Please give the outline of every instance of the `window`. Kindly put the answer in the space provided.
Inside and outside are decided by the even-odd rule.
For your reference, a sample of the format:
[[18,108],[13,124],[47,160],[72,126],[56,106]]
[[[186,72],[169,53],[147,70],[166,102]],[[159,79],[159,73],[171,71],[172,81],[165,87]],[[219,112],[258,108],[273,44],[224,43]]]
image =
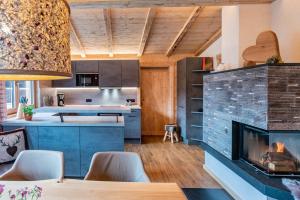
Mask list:
[[16,107],[15,102],[16,104],[15,97],[15,85],[14,81],[6,81],[6,98],[7,110],[12,109]]
[[33,81],[18,81],[18,86],[19,92],[18,96],[21,97],[23,96],[24,97],[28,98],[28,104],[34,104],[34,86]]
[[16,112],[20,97],[24,96],[24,97],[28,98],[28,104],[34,104],[34,82],[32,81],[6,81],[6,98],[8,114],[11,114]]

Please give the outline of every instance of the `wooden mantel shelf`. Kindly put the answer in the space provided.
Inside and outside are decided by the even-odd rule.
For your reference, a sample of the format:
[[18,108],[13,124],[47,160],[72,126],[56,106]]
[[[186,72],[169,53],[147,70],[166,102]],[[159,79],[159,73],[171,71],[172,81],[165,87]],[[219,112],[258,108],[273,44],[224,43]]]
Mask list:
[[17,182],[15,181],[0,181],[0,185],[5,185],[5,190],[2,196],[6,198],[7,191],[10,190],[15,191],[15,190],[27,187],[31,188],[36,185],[43,188],[41,199],[46,200],[60,200],[65,199],[80,200],[84,199],[95,200],[142,200],[186,200],[185,196],[181,189],[174,183],[130,183],[112,182],[90,181],[86,181],[69,179],[65,179],[62,183],[57,183],[54,181],[32,181],[34,182],[22,181]]

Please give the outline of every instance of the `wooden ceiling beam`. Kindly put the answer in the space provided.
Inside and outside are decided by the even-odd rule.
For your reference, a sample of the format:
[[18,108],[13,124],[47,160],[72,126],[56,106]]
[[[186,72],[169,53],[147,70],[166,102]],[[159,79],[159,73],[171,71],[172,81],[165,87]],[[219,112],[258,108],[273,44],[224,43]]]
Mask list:
[[107,43],[108,53],[110,57],[113,57],[113,42],[112,31],[111,14],[111,10],[110,8],[106,8],[104,9],[103,10],[104,19],[105,23],[105,27],[107,38]]
[[219,1],[213,0],[171,0],[173,1],[167,0],[112,0],[67,0],[72,8],[84,9],[85,8],[140,8],[144,7],[148,8],[153,7],[181,7],[204,6],[224,6],[228,5],[249,4],[258,4],[271,3],[276,0],[217,0]]
[[139,50],[137,56],[139,56],[139,57],[143,55],[148,39],[150,34],[153,22],[155,18],[156,12],[155,8],[149,8],[147,15],[147,16],[143,32],[140,43],[139,48]]
[[207,41],[196,50],[194,54],[196,55],[194,56],[199,56],[201,54],[212,44],[218,39],[221,37],[222,33],[222,29],[220,27]]
[[76,30],[73,24],[72,20],[71,19],[70,24],[71,34],[72,32],[74,36],[77,44],[79,46],[81,54],[81,57],[85,58],[86,56],[86,52],[84,47],[80,39],[79,35]]
[[196,7],[191,14],[177,35],[168,49],[166,53],[166,56],[171,56],[175,50],[179,45],[188,31],[196,20],[204,8],[202,7]]

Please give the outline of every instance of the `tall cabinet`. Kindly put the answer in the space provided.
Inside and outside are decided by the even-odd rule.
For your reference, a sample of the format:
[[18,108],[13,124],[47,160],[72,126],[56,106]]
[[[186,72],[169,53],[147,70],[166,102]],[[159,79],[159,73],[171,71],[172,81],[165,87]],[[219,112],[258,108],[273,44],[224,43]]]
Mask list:
[[179,128],[179,132],[185,144],[186,143],[196,143],[203,140],[203,75],[204,75],[210,72],[202,70],[202,59],[198,57],[190,57],[184,59],[177,62],[177,123]]

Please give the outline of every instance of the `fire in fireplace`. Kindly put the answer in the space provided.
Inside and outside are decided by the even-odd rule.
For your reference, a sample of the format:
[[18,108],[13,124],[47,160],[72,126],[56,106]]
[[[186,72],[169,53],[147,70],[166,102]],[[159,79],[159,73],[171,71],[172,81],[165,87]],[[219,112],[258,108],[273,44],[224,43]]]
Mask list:
[[297,171],[297,158],[296,158],[285,148],[285,144],[281,142],[276,142],[270,145],[271,148],[267,152],[262,155],[259,161],[260,165],[272,172],[293,172]]
[[250,126],[246,125],[239,125],[239,133],[239,158],[253,165],[264,172],[269,175],[290,176],[300,176],[300,132],[274,131],[267,131]]

